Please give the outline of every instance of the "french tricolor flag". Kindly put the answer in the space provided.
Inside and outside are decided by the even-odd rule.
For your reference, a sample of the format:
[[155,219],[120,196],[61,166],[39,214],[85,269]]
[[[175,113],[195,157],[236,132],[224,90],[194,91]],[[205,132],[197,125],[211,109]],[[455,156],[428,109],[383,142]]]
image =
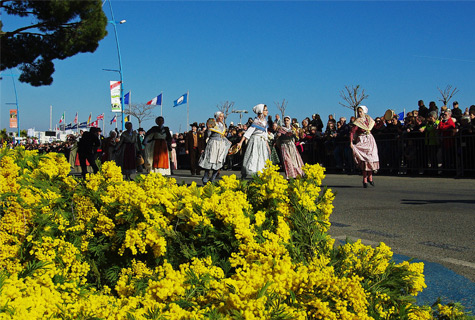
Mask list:
[[156,97],[155,97],[151,100],[146,103],[148,105],[162,105],[162,92],[161,94]]

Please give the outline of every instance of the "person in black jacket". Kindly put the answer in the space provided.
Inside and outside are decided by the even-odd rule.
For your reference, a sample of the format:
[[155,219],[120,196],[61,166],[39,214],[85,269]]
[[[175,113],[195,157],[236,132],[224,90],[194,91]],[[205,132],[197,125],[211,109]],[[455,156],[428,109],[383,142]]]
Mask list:
[[98,168],[95,162],[96,154],[97,150],[100,146],[100,142],[99,137],[100,132],[98,128],[93,127],[88,131],[84,132],[78,143],[78,153],[81,169],[81,173],[84,179],[87,173],[87,169],[88,163],[92,168],[94,173],[98,173]]
[[419,100],[418,103],[418,115],[424,118],[427,118],[429,111],[429,110],[425,105],[423,101],[424,100]]

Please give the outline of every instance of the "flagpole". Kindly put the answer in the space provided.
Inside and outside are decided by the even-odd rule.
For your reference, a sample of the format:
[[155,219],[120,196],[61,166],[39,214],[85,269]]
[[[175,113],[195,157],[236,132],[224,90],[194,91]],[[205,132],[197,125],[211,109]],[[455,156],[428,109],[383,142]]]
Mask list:
[[52,108],[53,108],[51,104],[50,106],[50,124],[49,129],[51,132],[52,128]]
[[186,128],[190,127],[189,126],[189,89],[187,92],[187,124]]
[[79,126],[80,122],[79,119],[79,115],[77,111],[77,135],[79,135]]
[[162,114],[163,108],[163,90],[161,93],[161,112],[160,116],[163,116],[163,112]]

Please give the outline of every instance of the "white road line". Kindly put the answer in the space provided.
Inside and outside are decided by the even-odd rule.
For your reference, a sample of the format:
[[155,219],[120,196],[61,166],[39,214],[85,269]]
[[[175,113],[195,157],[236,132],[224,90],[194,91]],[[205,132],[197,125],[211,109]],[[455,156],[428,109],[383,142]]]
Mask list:
[[452,264],[457,265],[468,267],[474,269],[475,269],[475,263],[465,261],[451,258],[440,258],[441,261],[444,261]]

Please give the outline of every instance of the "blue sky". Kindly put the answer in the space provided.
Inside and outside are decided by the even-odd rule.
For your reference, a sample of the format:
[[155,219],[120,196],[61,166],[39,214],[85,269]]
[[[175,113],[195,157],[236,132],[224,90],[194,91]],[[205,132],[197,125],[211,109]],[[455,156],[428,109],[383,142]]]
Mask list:
[[[111,1],[116,20],[127,19],[126,23],[117,26],[122,58],[125,92],[132,90],[132,103],[145,103],[163,91],[163,114],[172,131],[186,130],[186,104],[172,109],[173,101],[189,90],[189,122],[204,122],[217,110],[216,105],[233,100],[236,108],[250,111],[255,104],[266,103],[272,116],[279,112],[274,102],[288,101],[287,114],[300,120],[317,112],[325,120],[329,114],[350,117],[352,111],[341,106],[340,92],[347,85],[360,85],[370,97],[364,102],[372,116],[383,115],[387,109],[411,111],[416,108],[418,100],[435,101],[441,107],[439,89],[451,85],[460,89],[455,98],[463,109],[475,103],[475,18],[475,1],[422,2],[393,2],[245,1]],[[49,126],[49,108],[53,105],[53,127],[65,111],[68,124],[79,111],[80,121],[85,121],[91,112],[94,117],[105,112],[106,131],[112,129],[108,122],[114,116],[110,111],[109,80],[118,80],[118,74],[101,69],[119,69],[113,27],[108,25],[108,34],[94,53],[84,53],[55,63],[54,83],[50,86],[34,87],[16,82],[20,109],[21,129],[47,130]],[[0,128],[8,127],[8,111],[15,100],[11,76],[1,79]],[[28,20],[19,22],[3,14],[4,31],[33,22]],[[233,113],[226,122],[238,122],[239,116]],[[107,2],[103,8],[110,19],[110,13]],[[142,125],[147,129],[153,125],[153,120]],[[160,116],[160,106],[153,112]],[[135,129],[138,123],[133,119]]]

